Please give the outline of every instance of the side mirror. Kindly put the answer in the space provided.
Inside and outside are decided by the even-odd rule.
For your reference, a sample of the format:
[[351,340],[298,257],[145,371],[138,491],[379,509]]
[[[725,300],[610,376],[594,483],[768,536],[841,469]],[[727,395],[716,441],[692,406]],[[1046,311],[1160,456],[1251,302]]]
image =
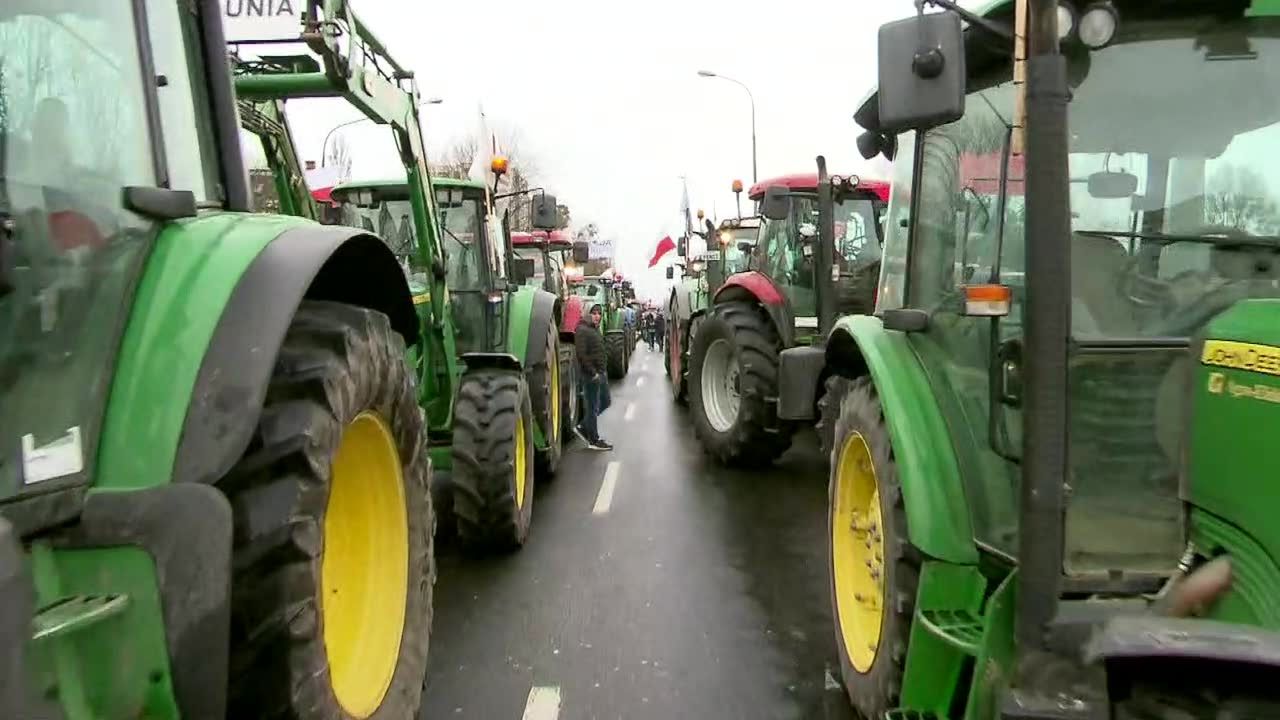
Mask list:
[[588,292],[588,297],[596,297],[599,293],[600,289],[598,285],[589,285]]
[[897,143],[896,135],[888,135],[873,131],[865,131],[856,138],[856,144],[860,154],[865,159],[870,160],[880,155],[884,155],[886,159],[892,161],[896,155]]
[[754,244],[746,241],[742,241],[737,244],[737,247],[740,252],[748,255],[752,253],[754,249]]
[[674,266],[668,266],[665,271],[666,279],[674,279]]
[[534,277],[536,270],[535,261],[530,258],[514,258],[510,271],[511,275],[511,281],[516,284],[524,284],[530,279]]
[[787,189],[781,186],[771,186],[766,190],[761,209],[762,214],[769,220],[781,220],[786,219],[790,212],[791,200]]
[[878,113],[881,132],[895,133],[911,129],[924,130],[958,120],[963,114],[965,105],[966,69],[961,17],[953,11],[920,15],[880,26],[878,42]]
[[682,236],[677,242],[677,255],[681,257],[687,256],[688,248],[688,237]]
[[1136,194],[1138,187],[1138,176],[1125,172],[1103,172],[1092,173],[1088,178],[1088,192],[1091,197],[1099,199],[1120,199],[1129,198]]
[[533,228],[549,231],[557,229],[559,222],[558,206],[555,195],[543,192],[534,201],[532,210],[533,214],[532,223]]
[[578,241],[573,243],[572,253],[572,257],[575,264],[583,265],[590,261],[590,247],[588,242],[584,241]]

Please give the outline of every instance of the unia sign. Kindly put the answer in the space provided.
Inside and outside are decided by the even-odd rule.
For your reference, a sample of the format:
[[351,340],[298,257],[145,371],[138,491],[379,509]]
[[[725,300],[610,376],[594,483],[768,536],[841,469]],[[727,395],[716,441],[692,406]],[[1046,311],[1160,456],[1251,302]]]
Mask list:
[[301,16],[306,0],[222,0],[225,36],[229,42],[253,40],[295,40],[301,33]]

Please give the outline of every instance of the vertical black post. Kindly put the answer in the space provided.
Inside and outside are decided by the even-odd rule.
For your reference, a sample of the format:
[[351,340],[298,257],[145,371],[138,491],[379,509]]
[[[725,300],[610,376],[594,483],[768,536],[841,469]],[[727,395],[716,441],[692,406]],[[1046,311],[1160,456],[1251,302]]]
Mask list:
[[825,157],[820,155],[816,159],[818,171],[817,177],[818,232],[817,245],[814,252],[814,284],[818,318],[819,334],[824,337],[834,325],[836,313],[835,288],[832,279],[832,269],[835,256],[834,241],[834,193],[827,171]]
[[1026,369],[1019,553],[1019,602],[1016,639],[1023,653],[1044,648],[1046,627],[1054,615],[1061,589],[1063,549],[1064,484],[1068,459],[1067,355],[1070,326],[1070,250],[1071,234],[1069,198],[1066,64],[1058,48],[1057,0],[1028,0],[1027,114],[1026,119]]

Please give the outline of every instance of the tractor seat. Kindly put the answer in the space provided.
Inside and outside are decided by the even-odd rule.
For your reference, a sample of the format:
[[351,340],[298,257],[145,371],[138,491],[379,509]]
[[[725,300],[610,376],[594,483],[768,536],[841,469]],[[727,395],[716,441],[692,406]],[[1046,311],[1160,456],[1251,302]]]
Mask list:
[[1123,278],[1130,261],[1129,255],[1117,241],[1111,238],[1073,233],[1071,252],[1072,315],[1072,336],[1104,336],[1109,337],[1130,336],[1138,332],[1138,324],[1133,311],[1133,302],[1123,293]]

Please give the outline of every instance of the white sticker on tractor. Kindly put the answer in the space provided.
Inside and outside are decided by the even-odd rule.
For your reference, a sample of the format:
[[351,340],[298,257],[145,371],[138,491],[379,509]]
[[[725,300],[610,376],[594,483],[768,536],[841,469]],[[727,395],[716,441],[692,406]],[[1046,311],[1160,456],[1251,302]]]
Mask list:
[[84,469],[84,461],[80,427],[70,427],[64,436],[40,447],[35,447],[35,437],[31,434],[23,435],[22,442],[24,483],[29,485],[78,473]]
[[818,328],[818,318],[814,317],[807,317],[801,316],[795,318],[795,326],[798,328]]

